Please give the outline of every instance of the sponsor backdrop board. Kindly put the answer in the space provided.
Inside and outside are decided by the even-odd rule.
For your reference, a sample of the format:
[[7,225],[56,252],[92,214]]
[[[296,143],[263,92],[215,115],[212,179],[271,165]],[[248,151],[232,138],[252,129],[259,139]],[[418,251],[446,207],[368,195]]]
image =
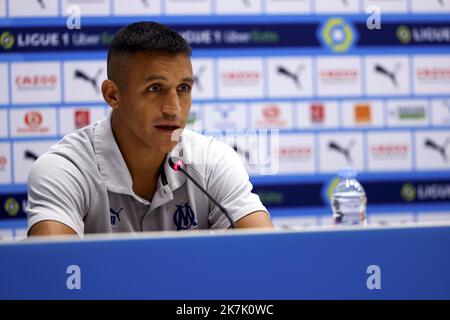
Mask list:
[[279,226],[328,224],[331,220],[329,196],[340,168],[354,166],[367,193],[369,222],[383,224],[450,219],[450,1],[424,0],[284,0],[196,0],[128,0],[27,0],[27,6],[16,0],[0,0],[0,225],[8,236],[23,236],[28,172],[34,160],[63,136],[104,117],[109,112],[99,90],[106,75],[106,52],[113,35],[119,28],[134,21],[153,20],[166,23],[181,33],[193,48],[193,66],[196,83],[193,92],[193,102],[188,127],[227,142],[238,152],[248,169],[254,186]]

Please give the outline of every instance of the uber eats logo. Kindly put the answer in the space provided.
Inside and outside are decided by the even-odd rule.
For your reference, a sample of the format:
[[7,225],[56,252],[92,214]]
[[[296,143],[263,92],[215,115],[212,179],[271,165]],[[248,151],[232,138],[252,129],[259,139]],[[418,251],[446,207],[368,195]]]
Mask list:
[[12,48],[14,44],[15,40],[14,36],[9,32],[7,31],[5,32],[3,32],[0,36],[0,46],[7,50]]

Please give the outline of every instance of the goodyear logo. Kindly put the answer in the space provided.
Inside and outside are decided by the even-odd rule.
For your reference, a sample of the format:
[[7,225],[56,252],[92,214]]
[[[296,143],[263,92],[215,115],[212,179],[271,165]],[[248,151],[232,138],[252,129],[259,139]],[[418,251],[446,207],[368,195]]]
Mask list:
[[320,36],[325,45],[329,47],[332,51],[340,53],[341,52],[345,52],[352,46],[355,41],[355,33],[351,25],[341,18],[330,18],[326,22],[321,29]]
[[0,36],[0,46],[7,50],[12,48],[15,42],[15,38],[14,37],[10,32],[6,31],[7,32],[3,32]]

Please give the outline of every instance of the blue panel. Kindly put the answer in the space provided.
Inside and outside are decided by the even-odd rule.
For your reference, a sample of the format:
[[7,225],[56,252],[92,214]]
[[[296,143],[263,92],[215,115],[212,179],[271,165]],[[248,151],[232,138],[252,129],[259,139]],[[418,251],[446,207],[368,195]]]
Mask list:
[[[0,276],[0,299],[346,299],[450,299],[450,256],[444,253],[450,251],[450,226],[435,227],[418,227],[306,232],[283,232],[244,234],[210,234],[167,236],[148,238],[133,238],[40,243],[21,243],[0,245],[0,258],[2,265]],[[67,290],[66,282],[70,275],[65,272],[70,265],[77,265],[80,269],[80,290]],[[374,283],[370,266],[379,267],[379,281]],[[368,289],[368,283],[378,285],[380,289]]]

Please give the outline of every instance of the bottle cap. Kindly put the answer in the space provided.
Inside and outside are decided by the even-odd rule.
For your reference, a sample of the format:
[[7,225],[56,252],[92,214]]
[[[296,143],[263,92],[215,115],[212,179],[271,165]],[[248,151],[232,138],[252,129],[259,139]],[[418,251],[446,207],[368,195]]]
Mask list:
[[338,176],[342,179],[348,179],[353,178],[357,176],[357,172],[355,168],[348,167],[350,168],[344,168],[338,171]]

